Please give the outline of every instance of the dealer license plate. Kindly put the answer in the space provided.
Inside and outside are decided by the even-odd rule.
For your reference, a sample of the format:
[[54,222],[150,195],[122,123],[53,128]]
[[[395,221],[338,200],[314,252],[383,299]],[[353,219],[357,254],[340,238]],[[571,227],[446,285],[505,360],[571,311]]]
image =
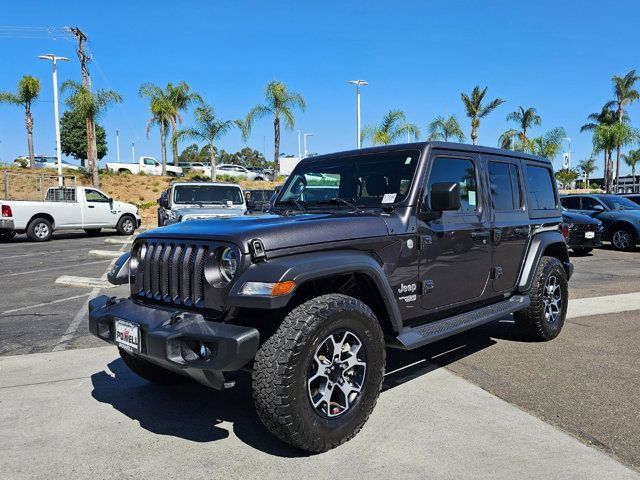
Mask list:
[[593,232],[585,232],[585,238],[588,239],[593,239],[595,237],[595,233]]
[[120,320],[115,320],[115,340],[118,345],[128,351],[136,353],[140,351],[140,329],[138,324]]

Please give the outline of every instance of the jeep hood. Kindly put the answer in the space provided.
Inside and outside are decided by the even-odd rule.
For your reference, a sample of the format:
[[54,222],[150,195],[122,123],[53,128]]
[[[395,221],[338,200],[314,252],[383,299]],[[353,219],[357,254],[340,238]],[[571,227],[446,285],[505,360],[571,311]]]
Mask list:
[[387,236],[389,232],[386,224],[379,214],[316,213],[285,216],[272,214],[256,216],[240,216],[179,223],[140,234],[138,238],[163,238],[205,240],[213,240],[234,243],[245,253],[249,253],[248,242],[254,239],[260,239],[267,251],[293,247],[364,238]]

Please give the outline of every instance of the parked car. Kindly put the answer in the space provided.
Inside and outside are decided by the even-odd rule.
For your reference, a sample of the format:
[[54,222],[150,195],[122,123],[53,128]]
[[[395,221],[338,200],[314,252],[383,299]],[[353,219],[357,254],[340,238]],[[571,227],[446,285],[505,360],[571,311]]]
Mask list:
[[201,162],[180,162],[178,167],[181,167],[185,173],[191,171],[195,171],[200,172],[206,176],[206,177],[211,178],[212,174],[212,168],[210,164]]
[[19,233],[26,233],[30,241],[48,241],[55,230],[84,229],[87,234],[94,235],[98,233],[104,228],[116,229],[121,235],[131,235],[140,225],[141,221],[136,205],[115,201],[106,194],[95,188],[83,187],[55,187],[48,190],[44,201],[30,201],[0,200],[1,215],[0,220],[0,241],[8,241]]
[[216,174],[227,175],[239,179],[254,180],[258,181],[265,180],[265,176],[263,175],[249,170],[245,167],[238,165],[225,164],[221,164],[216,167]]
[[[57,161],[57,157],[53,156],[35,156],[34,159],[36,168],[54,169],[58,169]],[[86,169],[78,165],[69,162],[65,160],[61,160],[62,165],[63,169],[67,169],[79,171]],[[22,156],[13,161],[14,166],[29,167],[29,157]]]
[[562,232],[568,246],[576,255],[586,255],[596,248],[602,245],[603,224],[600,220],[584,215],[569,211],[563,207],[562,212],[563,223],[562,224]]
[[275,189],[250,189],[244,191],[245,198],[248,211],[254,213],[265,212],[269,210],[270,200],[275,193]]
[[640,206],[629,199],[622,196],[609,194],[573,194],[561,197],[561,204],[569,211],[586,215],[599,220],[604,224],[603,240],[610,241],[614,249],[621,251],[628,251],[634,249],[640,238]]
[[[162,176],[162,163],[151,157],[140,156],[138,163],[116,163],[108,162],[106,165],[109,170],[119,173],[124,173],[137,174],[140,172],[153,176]],[[166,175],[174,177],[180,177],[184,175],[182,168],[171,165],[166,165]]]
[[265,180],[271,181],[273,172],[269,173],[266,171],[268,170],[263,167],[255,166],[248,166],[247,169],[248,170],[255,173],[260,176]]
[[158,226],[164,226],[185,221],[201,219],[238,216],[246,214],[247,208],[241,188],[237,185],[225,183],[193,182],[172,183],[170,188],[164,191],[158,200]]
[[640,205],[640,193],[632,193],[630,194],[621,194],[620,196],[627,198],[635,203]]
[[[441,142],[371,148],[304,159],[296,167],[279,194],[270,214],[181,223],[142,233],[107,276],[113,284],[130,284],[130,298],[97,297],[89,302],[89,329],[94,336],[117,345],[123,361],[131,370],[147,380],[166,384],[188,376],[210,387],[222,389],[234,386],[233,371],[251,369],[254,404],[264,425],[280,439],[302,449],[318,452],[332,449],[356,435],[372,412],[383,382],[386,348],[414,349],[513,313],[516,326],[526,337],[543,342],[555,338],[563,328],[568,304],[568,282],[573,270],[560,226],[562,220],[552,165],[548,160],[519,152]],[[338,197],[301,203],[308,184],[307,176],[321,172],[339,175]],[[455,250],[459,239],[470,247]]]

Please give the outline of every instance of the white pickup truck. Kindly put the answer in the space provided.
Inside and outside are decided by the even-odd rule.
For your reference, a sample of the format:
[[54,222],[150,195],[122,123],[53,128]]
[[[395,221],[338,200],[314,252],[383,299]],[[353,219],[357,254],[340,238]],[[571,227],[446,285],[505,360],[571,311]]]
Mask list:
[[0,242],[10,240],[18,233],[26,233],[28,238],[33,241],[48,241],[54,230],[84,229],[87,234],[94,235],[98,233],[104,228],[116,229],[120,235],[130,235],[140,226],[141,220],[136,205],[115,201],[98,189],[86,187],[55,187],[48,190],[44,201],[0,200]]
[[[119,173],[126,173],[137,174],[142,171],[144,173],[151,176],[158,176],[162,175],[162,163],[151,157],[141,156],[137,164],[135,163],[117,163],[107,162],[106,165],[109,170]],[[166,175],[174,177],[180,177],[184,175],[182,168],[170,165],[166,165]]]

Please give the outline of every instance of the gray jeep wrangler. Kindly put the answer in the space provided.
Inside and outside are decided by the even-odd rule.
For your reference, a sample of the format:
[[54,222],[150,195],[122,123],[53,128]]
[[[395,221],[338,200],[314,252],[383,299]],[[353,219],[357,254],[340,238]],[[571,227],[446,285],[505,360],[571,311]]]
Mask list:
[[97,297],[90,302],[89,327],[95,336],[118,346],[122,359],[135,373],[152,382],[169,384],[189,377],[216,389],[234,386],[233,371],[251,370],[253,395],[258,413],[266,427],[283,441],[310,451],[326,451],[348,440],[360,430],[375,406],[383,381],[386,348],[413,349],[512,314],[517,328],[532,340],[545,341],[558,336],[565,320],[572,267],[560,227],[562,219],[552,167],[548,160],[512,151],[448,143],[416,143],[323,155],[301,161],[278,194],[269,215],[185,222],[141,234],[108,276],[113,284],[130,284],[130,298]]

